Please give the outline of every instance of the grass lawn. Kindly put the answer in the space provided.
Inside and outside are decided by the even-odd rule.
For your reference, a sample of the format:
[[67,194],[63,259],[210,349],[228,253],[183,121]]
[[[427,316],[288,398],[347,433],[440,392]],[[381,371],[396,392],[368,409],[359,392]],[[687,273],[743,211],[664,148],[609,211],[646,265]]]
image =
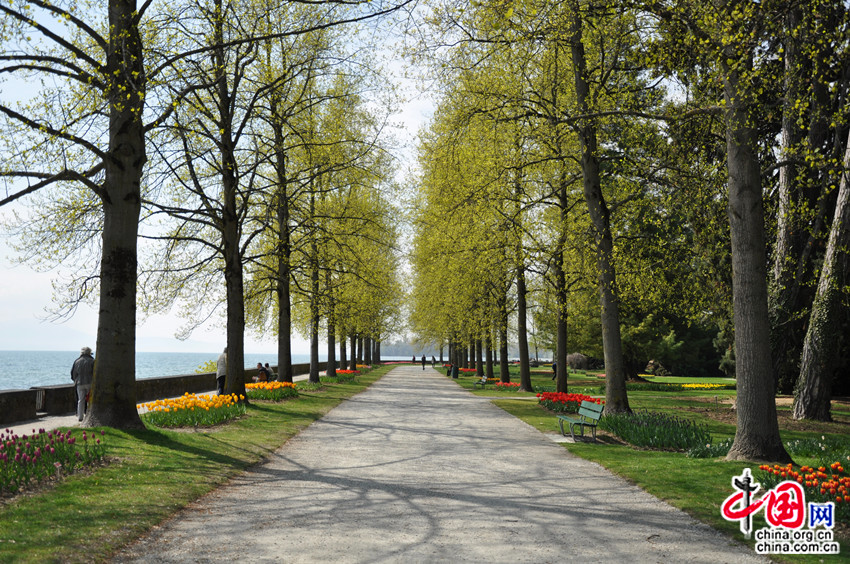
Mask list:
[[0,502],[0,562],[96,562],[108,560],[112,553],[192,501],[209,492],[280,447],[290,438],[344,400],[360,392],[393,367],[381,367],[358,377],[354,382],[327,385],[320,391],[302,391],[298,398],[280,403],[253,403],[248,408],[248,416],[213,430],[170,431],[152,428],[142,431],[127,432],[106,428],[104,440],[111,463],[88,474],[73,475],[53,487]]
[[[684,453],[656,451],[633,447],[599,430],[599,443],[563,443],[564,447],[577,456],[596,462],[648,492],[751,547],[755,541],[745,541],[737,523],[728,522],[721,517],[720,505],[732,492],[731,479],[747,467],[757,471],[758,464],[725,461],[721,458],[705,459],[687,458]],[[631,409],[670,412],[708,426],[713,444],[734,435],[736,426],[735,413],[732,406],[735,396],[735,390],[687,390],[673,392],[629,391],[629,401]],[[847,440],[850,435],[850,401],[834,401],[832,413],[835,421],[830,423],[794,421],[790,415],[790,398],[778,397],[777,404],[781,436],[786,443],[791,440],[830,438]],[[477,395],[498,398],[493,403],[545,433],[559,433],[556,416],[538,406],[535,394],[526,392],[499,392],[489,389],[473,391]],[[846,522],[841,527],[837,538],[841,543],[841,553],[835,556],[770,555],[777,562],[811,563],[850,562],[850,541]],[[569,391],[604,397],[599,388],[603,381],[593,374],[571,373],[568,380]],[[714,383],[733,384],[728,379],[660,378],[651,377],[651,381],[671,383]],[[532,383],[535,388],[552,386],[551,370],[532,370]],[[794,456],[796,465],[818,465],[818,459]],[[461,377],[458,384],[471,390],[474,377]],[[754,520],[754,529],[765,526],[761,512]],[[511,367],[511,381],[519,381],[518,368]]]

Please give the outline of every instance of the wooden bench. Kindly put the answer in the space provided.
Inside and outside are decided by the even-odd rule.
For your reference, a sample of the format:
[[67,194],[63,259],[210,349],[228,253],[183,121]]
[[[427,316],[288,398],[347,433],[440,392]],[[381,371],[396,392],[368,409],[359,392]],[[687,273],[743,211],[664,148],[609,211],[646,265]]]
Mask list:
[[487,382],[486,380],[480,380],[480,379],[473,382],[473,389],[476,389],[479,385],[484,390]]
[[601,417],[604,406],[590,401],[584,400],[581,404],[577,413],[578,417],[565,415],[558,415],[560,429],[563,436],[567,436],[564,430],[564,422],[569,423],[569,430],[573,441],[577,441],[574,429],[577,425],[579,428],[579,436],[584,437],[584,428],[589,426],[592,430],[592,437],[594,442],[596,442],[595,434],[598,421]]

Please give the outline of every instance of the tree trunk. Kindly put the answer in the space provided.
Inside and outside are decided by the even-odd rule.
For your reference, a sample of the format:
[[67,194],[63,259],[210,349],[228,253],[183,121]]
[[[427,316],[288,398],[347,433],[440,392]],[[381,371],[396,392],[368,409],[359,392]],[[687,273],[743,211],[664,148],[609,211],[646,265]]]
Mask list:
[[771,365],[767,303],[766,265],[767,261],[760,167],[756,149],[757,137],[748,109],[749,94],[741,82],[738,70],[729,67],[726,60],[733,59],[751,69],[751,61],[745,56],[739,59],[728,49],[720,55],[724,84],[729,200],[728,210],[731,232],[733,275],[733,300],[736,355],[737,390],[737,428],[733,444],[727,456],[728,460],[791,462],[779,436]]
[[357,356],[356,352],[357,346],[357,337],[355,333],[352,333],[350,337],[351,344],[350,349],[351,347],[351,353],[350,370],[357,370]]
[[375,351],[373,355],[373,362],[378,365],[382,364],[381,355],[381,341],[376,339],[375,344]]
[[500,382],[505,383],[510,383],[510,378],[508,352],[509,351],[508,334],[508,323],[507,300],[507,296],[500,293],[499,314],[499,321],[498,326],[500,347],[499,351],[500,369]]
[[108,75],[115,85],[110,90],[109,123],[109,157],[105,161],[104,192],[103,202],[104,216],[98,322],[96,344],[96,358],[90,406],[84,421],[84,426],[107,426],[124,429],[144,428],[136,407],[135,357],[137,260],[137,234],[141,207],[140,186],[146,157],[144,133],[142,122],[145,81],[142,44],[135,18],[135,2],[109,0],[110,46],[107,61]]
[[364,339],[365,365],[372,365],[372,341],[371,337],[367,337]]
[[279,379],[284,382],[293,382],[291,355],[291,324],[290,269],[291,251],[289,217],[289,199],[287,191],[288,184],[284,147],[283,125],[279,116],[279,99],[274,95],[271,102],[271,108],[274,126],[275,148],[275,164],[278,184],[277,195],[278,249],[277,248],[278,264],[277,278],[275,286],[278,305],[278,369]]
[[[311,287],[310,294],[310,356],[309,381],[315,383],[320,383],[319,368],[319,325],[320,319],[319,296],[319,267],[318,244],[315,225],[310,236],[310,270]],[[310,217],[313,222],[316,218],[315,203],[315,192],[311,190],[310,199]]]
[[331,278],[330,271],[326,272],[326,281],[328,296],[327,329],[327,343],[328,349],[326,374],[330,377],[336,377],[336,332],[334,299],[331,293]]
[[[806,314],[813,297],[809,295],[807,281],[814,279],[819,239],[828,219],[829,187],[833,179],[819,167],[802,167],[793,162],[803,160],[803,152],[827,155],[831,152],[838,161],[841,150],[829,146],[830,128],[831,94],[822,77],[827,74],[826,63],[801,48],[810,38],[811,32],[804,23],[804,17],[799,7],[791,7],[786,18],[784,49],[785,63],[785,89],[782,128],[783,160],[793,161],[780,168],[778,192],[777,235],[769,300],[769,312],[774,379],[780,393],[790,393],[800,372],[800,358],[806,331]],[[804,129],[798,124],[805,112],[810,115],[809,131],[804,145]],[[806,100],[805,111],[800,111],[799,100]]]
[[488,379],[494,378],[493,357],[493,345],[491,331],[488,329],[485,339],[486,360],[485,365],[485,374]]
[[214,35],[215,47],[212,52],[216,73],[216,102],[218,109],[220,132],[219,136],[220,168],[219,172],[222,185],[222,196],[221,227],[227,314],[226,328],[228,349],[226,368],[225,393],[246,396],[244,372],[244,340],[245,318],[243,269],[242,263],[240,218],[237,209],[237,197],[239,189],[238,167],[232,127],[233,121],[233,95],[230,91],[226,73],[226,57],[223,45],[223,19],[222,0],[216,0],[215,5]]
[[343,333],[340,337],[339,349],[340,355],[340,360],[339,364],[341,369],[345,370],[348,366],[346,346],[346,337]]
[[520,390],[533,392],[530,374],[529,350],[527,336],[527,314],[525,270],[524,265],[520,264],[517,267],[517,318],[518,342],[520,362]]
[[[613,255],[613,239],[610,229],[610,214],[602,193],[599,167],[596,124],[591,117],[582,120],[578,131],[581,144],[581,165],[583,180],[583,190],[591,221],[593,225],[597,256],[598,277],[601,305],[601,317],[604,359],[606,375],[606,398],[605,413],[630,412],[626,388],[626,378],[620,330],[618,300]],[[579,115],[589,115],[593,111],[590,107],[590,93],[587,78],[587,63],[583,44],[581,13],[575,12],[573,22],[571,49],[575,80],[576,96]],[[559,354],[566,354],[565,350]]]
[[812,419],[831,422],[831,390],[836,364],[836,351],[840,350],[841,334],[839,319],[842,307],[842,288],[846,283],[847,272],[842,272],[842,266],[847,264],[850,245],[850,190],[848,176],[850,172],[850,138],[848,138],[844,159],[844,173],[841,178],[838,197],[815,299],[812,308],[802,355],[800,375],[795,388],[793,415],[794,419]]
[[476,339],[475,342],[476,374],[480,377],[483,377],[485,373],[483,364],[482,345],[481,339]]
[[274,95],[271,102],[271,110],[273,118],[275,143],[275,165],[278,183],[276,196],[278,231],[277,251],[278,265],[275,287],[278,306],[278,378],[284,382],[293,382],[291,342],[291,328],[292,324],[291,309],[291,255],[290,218],[286,156],[284,150],[284,141],[283,124],[279,114],[280,100]]
[[798,169],[792,158],[795,151],[799,149],[803,136],[803,130],[797,124],[800,79],[798,66],[802,62],[798,40],[791,35],[790,30],[797,29],[800,23],[800,10],[792,7],[786,17],[786,39],[783,45],[785,74],[781,143],[782,147],[782,159],[788,161],[779,171],[777,223],[777,230],[773,261],[772,286],[769,296],[769,312],[771,324],[771,338],[774,379],[779,389],[785,388],[789,375],[795,372],[792,365],[798,360],[793,353],[796,341],[791,326],[799,282],[794,275],[800,235],[798,222],[794,207],[797,203]]
[[450,354],[452,365],[452,369],[451,374],[454,379],[458,378],[459,371],[461,358],[459,345],[456,340],[453,340],[457,337],[454,335],[450,348]]
[[557,325],[557,349],[555,352],[556,374],[556,391],[562,393],[568,393],[568,377],[567,354],[567,322],[566,315],[559,314]]
[[[568,368],[566,363],[567,355],[567,339],[568,335],[566,274],[563,265],[563,243],[555,258],[554,268],[556,284],[557,344],[554,357],[554,361],[556,365],[556,391],[560,393],[568,393]],[[562,201],[562,214],[565,215],[565,209]]]

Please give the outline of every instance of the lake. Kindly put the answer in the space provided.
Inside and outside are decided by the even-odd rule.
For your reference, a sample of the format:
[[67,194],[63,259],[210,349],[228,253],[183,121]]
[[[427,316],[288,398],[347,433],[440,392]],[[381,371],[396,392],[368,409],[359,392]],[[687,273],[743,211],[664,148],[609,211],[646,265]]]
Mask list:
[[[70,351],[0,351],[0,390],[17,389],[26,389],[33,386],[67,384],[71,384],[70,371],[74,360],[79,357],[79,350]],[[216,361],[221,352],[201,353],[136,352],[136,379],[195,373],[199,366],[209,361]],[[245,367],[255,367],[257,362],[268,363],[273,366],[277,364],[277,354],[245,354]],[[292,359],[293,363],[309,363],[309,355],[294,355]],[[320,355],[320,360],[326,360],[325,355]]]

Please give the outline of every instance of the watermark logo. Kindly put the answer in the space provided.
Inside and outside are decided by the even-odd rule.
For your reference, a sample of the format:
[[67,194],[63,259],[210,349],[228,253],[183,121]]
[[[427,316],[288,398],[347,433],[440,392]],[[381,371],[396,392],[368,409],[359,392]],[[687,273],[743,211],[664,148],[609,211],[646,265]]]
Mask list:
[[801,485],[793,481],[783,481],[757,499],[753,496],[760,490],[760,484],[754,482],[748,467],[740,476],[733,477],[731,482],[734,492],[721,504],[721,514],[727,521],[738,521],[742,532],[748,541],[753,535],[753,516],[762,510],[767,526],[755,531],[755,551],[760,554],[839,554],[839,545],[833,538],[835,507],[834,502],[820,503],[810,502],[807,507],[805,500],[805,492]]

